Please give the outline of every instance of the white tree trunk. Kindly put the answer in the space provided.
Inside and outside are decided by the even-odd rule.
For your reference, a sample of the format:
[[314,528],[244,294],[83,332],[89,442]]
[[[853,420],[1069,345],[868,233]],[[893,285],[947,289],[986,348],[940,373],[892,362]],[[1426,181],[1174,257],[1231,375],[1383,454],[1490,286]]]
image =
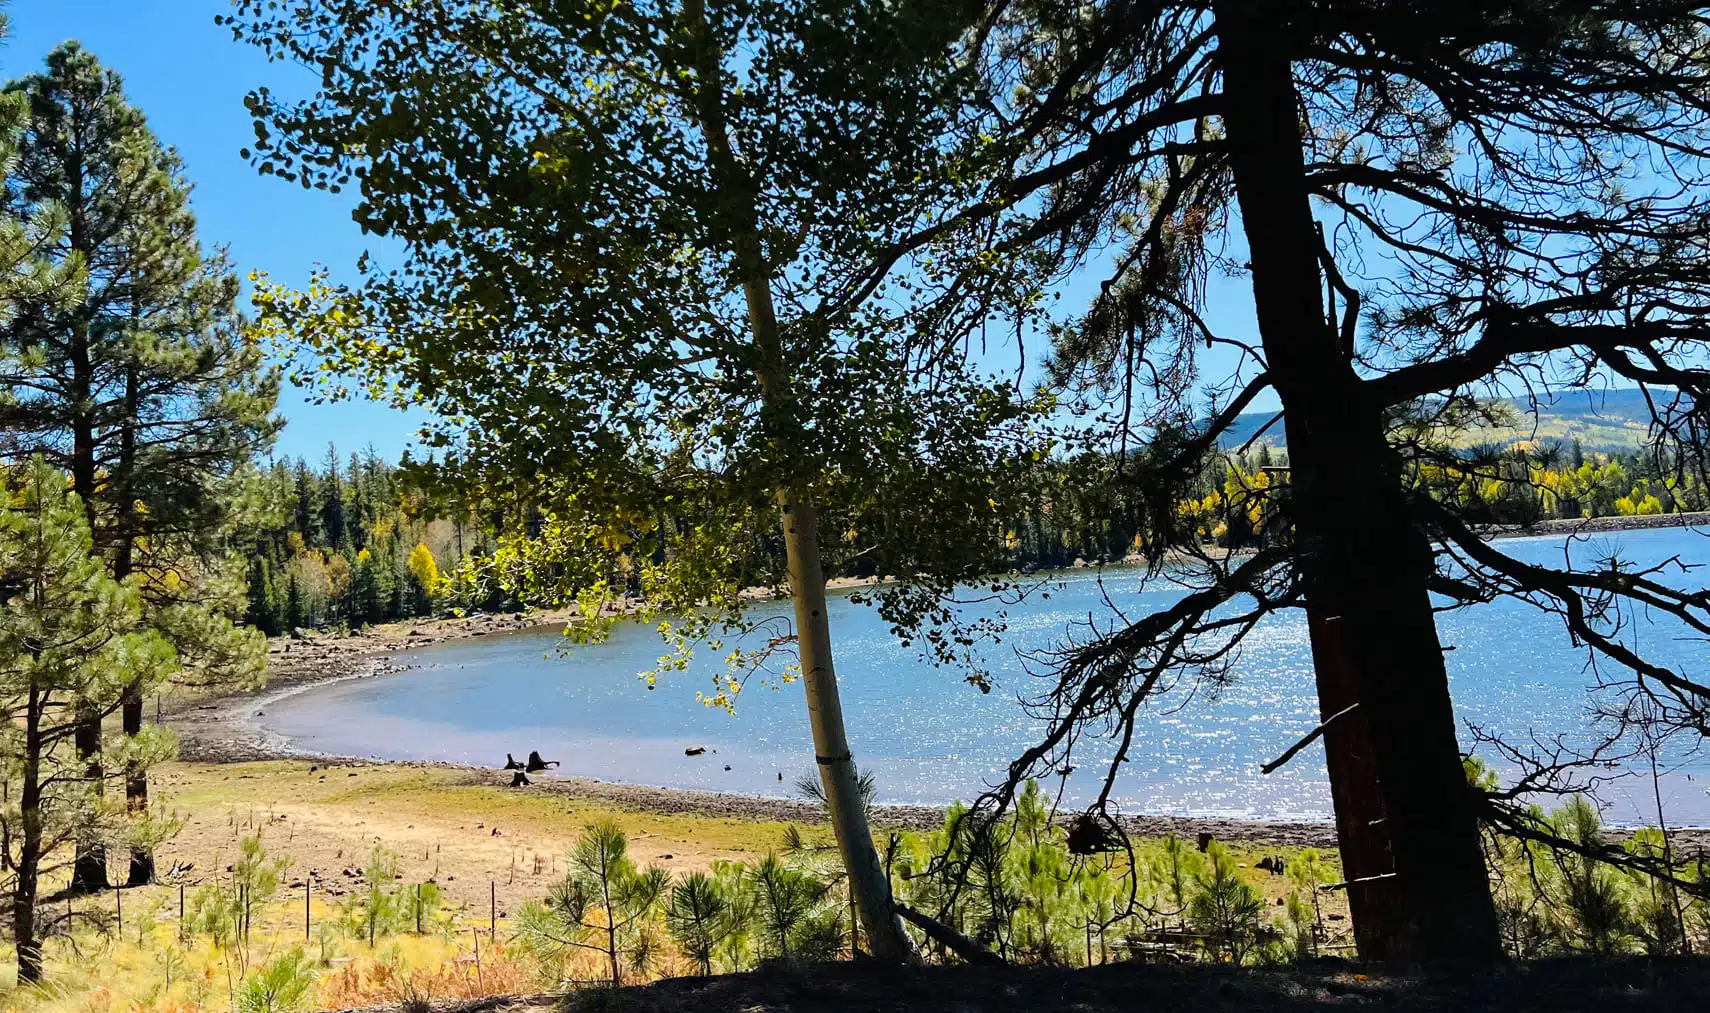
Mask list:
[[791,595],[796,617],[798,648],[818,769],[839,849],[849,877],[856,907],[873,956],[886,961],[912,961],[915,951],[893,906],[890,885],[874,845],[843,720],[826,609],[825,580],[821,563],[817,513],[811,504],[792,500],[785,494],[780,503]]

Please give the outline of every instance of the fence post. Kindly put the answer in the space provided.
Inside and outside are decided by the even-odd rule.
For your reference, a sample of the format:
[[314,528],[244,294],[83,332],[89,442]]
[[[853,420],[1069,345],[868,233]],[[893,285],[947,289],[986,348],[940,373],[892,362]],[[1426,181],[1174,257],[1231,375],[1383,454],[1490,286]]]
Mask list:
[[311,915],[310,910],[311,886],[309,878],[306,876],[304,881],[305,897],[304,917],[305,937],[306,942],[310,939]]
[[496,943],[496,882],[490,880],[490,934]]

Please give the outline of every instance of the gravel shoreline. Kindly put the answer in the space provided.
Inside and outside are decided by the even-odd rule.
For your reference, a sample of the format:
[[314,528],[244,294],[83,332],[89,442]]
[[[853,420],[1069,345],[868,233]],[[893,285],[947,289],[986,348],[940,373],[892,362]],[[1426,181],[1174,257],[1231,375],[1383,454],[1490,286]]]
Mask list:
[[[266,688],[176,704],[163,717],[178,735],[181,760],[216,764],[285,759],[312,759],[326,763],[427,767],[460,772],[469,782],[503,787],[509,783],[505,772],[445,763],[411,763],[325,755],[295,748],[254,722],[272,701],[327,683],[400,673],[410,668],[395,661],[396,654],[447,641],[538,629],[560,629],[572,617],[568,611],[517,615],[488,615],[392,624],[343,637],[317,634],[274,638],[269,644],[269,682]],[[796,800],[665,788],[572,777],[537,778],[537,789],[575,797],[594,798],[645,811],[763,821],[813,821],[819,819],[818,807]],[[1171,834],[1189,839],[1206,832],[1220,839],[1288,847],[1334,848],[1336,837],[1333,823],[1159,816],[1123,816],[1126,832],[1143,838]],[[1526,528],[1491,529],[1484,533],[1491,538],[1603,532],[1710,524],[1708,513],[1548,521]],[[874,823],[887,829],[928,829],[942,826],[943,807],[881,804],[875,808]],[[1703,846],[1710,846],[1710,831],[1686,831]]]
[[1479,532],[1488,540],[1515,537],[1529,537],[1568,534],[1591,534],[1635,530],[1647,530],[1678,527],[1710,527],[1710,511],[1670,514],[1543,520],[1529,526],[1490,526]]

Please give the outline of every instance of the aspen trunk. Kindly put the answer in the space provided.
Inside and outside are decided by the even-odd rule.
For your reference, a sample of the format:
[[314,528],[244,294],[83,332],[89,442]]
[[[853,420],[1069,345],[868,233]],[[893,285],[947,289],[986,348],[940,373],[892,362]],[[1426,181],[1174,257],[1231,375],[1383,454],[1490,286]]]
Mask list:
[[882,960],[905,961],[914,959],[914,949],[893,906],[890,886],[874,844],[843,719],[826,610],[825,581],[821,563],[817,513],[809,503],[784,499],[780,504],[800,660],[818,769],[835,835],[872,955]]
[[[889,883],[873,841],[842,716],[827,616],[817,512],[805,492],[814,476],[797,473],[784,480],[777,493],[806,699],[819,774],[838,846],[873,957],[896,962],[915,960],[914,946],[894,909]],[[720,44],[711,31],[702,0],[686,0],[683,10],[693,43],[691,61],[698,88],[690,104],[708,148],[709,167],[723,211],[730,216],[732,251],[742,285],[754,348],[763,413],[780,420],[771,439],[777,464],[786,465],[796,457],[794,441],[800,435],[791,419],[796,400],[770,285],[771,275],[763,252],[753,179],[732,151],[725,116]]]
[[[818,516],[813,504],[797,490],[782,489],[778,498],[803,682],[818,770],[835,836],[872,957],[904,963],[916,959],[915,950],[893,906],[890,885],[874,844],[843,719],[828,621]],[[788,406],[793,396],[787,379],[770,289],[763,278],[752,277],[745,289],[751,324],[762,359],[760,377],[763,400],[773,409]]]

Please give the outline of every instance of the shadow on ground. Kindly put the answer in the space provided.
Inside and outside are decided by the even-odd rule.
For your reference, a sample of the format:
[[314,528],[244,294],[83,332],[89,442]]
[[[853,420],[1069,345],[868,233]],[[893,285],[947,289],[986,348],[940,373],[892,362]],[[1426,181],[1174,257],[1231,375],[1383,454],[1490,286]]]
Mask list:
[[565,1002],[569,1013],[900,1013],[904,1011],[1082,1013],[1146,1010],[1177,1011],[1313,1011],[1364,1007],[1389,1010],[1510,1012],[1704,1010],[1710,1001],[1710,960],[1603,964],[1580,961],[1540,962],[1473,974],[1409,974],[1344,966],[1241,971],[1217,968],[1115,965],[1085,970],[948,967],[903,969],[867,964],[842,964],[770,969],[741,975],[667,979],[646,986],[578,993]]

